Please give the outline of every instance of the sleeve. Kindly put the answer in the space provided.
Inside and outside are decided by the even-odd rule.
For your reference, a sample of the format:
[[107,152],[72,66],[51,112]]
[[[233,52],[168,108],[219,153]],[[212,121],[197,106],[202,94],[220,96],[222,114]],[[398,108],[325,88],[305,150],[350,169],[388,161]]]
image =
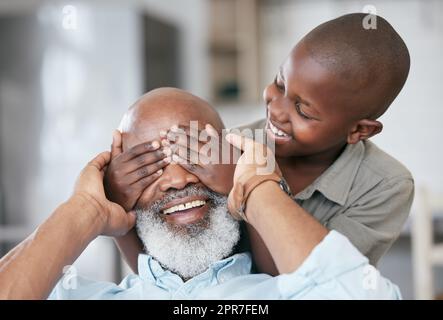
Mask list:
[[401,299],[401,295],[398,287],[387,279],[381,276],[378,270],[369,264],[368,259],[361,254],[350,242],[345,236],[333,230],[328,233],[321,243],[317,245],[300,267],[292,273],[281,275],[277,277],[277,283],[282,299],[332,299],[336,300],[343,299]]
[[414,195],[414,183],[411,176],[410,177],[394,178],[388,181],[379,183],[368,192],[355,201],[353,204],[342,213],[334,216],[326,223],[326,227],[338,231],[350,239],[354,246],[364,255],[369,258],[370,263],[375,266],[380,258],[382,257],[398,237],[409,214]]

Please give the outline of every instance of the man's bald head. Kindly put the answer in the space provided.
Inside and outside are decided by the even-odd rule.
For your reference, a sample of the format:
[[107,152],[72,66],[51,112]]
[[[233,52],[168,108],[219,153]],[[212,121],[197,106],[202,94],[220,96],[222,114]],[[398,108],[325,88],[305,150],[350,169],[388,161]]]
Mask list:
[[410,59],[407,47],[399,35],[387,21],[381,17],[376,16],[376,29],[364,29],[363,20],[368,14],[354,13],[345,15],[322,24],[314,29],[305,36],[302,41],[313,58],[322,65],[336,74],[347,86],[352,94],[363,96],[368,96],[369,105],[365,105],[362,116],[375,119],[383,114],[401,90],[407,78],[410,65]]
[[220,130],[224,128],[223,122],[214,108],[206,101],[186,91],[175,88],[157,88],[145,94],[132,106],[127,111],[123,118],[120,126],[123,136],[123,147],[125,150],[141,142],[159,139],[159,134],[160,130],[168,129],[173,125],[189,125],[189,121],[198,121],[201,129],[208,123],[212,125],[215,129]]

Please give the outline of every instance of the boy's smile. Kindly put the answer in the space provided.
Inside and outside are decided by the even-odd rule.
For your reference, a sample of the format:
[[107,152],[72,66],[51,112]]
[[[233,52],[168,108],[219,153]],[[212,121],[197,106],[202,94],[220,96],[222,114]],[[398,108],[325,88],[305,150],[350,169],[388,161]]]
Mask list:
[[272,123],[268,116],[267,118],[268,118],[266,126],[266,129],[269,137],[274,140],[276,144],[284,144],[288,142],[293,139],[292,134],[281,129],[279,125]]

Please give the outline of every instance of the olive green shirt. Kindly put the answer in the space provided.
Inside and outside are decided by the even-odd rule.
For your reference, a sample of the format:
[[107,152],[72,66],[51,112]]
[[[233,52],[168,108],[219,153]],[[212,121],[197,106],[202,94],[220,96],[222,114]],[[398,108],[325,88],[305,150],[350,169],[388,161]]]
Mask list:
[[[328,228],[336,230],[348,237],[353,244],[367,257],[372,265],[376,265],[378,261],[386,252],[398,237],[409,214],[414,195],[414,183],[411,173],[398,161],[380,149],[372,141],[365,140],[353,145],[349,144],[335,162],[310,185],[294,196],[294,200],[302,207]],[[245,128],[255,129],[264,128],[267,120],[261,120],[237,129],[241,130]]]

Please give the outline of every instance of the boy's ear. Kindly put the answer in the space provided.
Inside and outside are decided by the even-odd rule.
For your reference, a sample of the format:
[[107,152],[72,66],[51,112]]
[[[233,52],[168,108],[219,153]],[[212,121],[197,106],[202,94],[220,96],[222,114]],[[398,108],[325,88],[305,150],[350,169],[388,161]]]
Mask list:
[[364,119],[357,122],[349,133],[347,139],[348,144],[354,144],[358,142],[369,138],[381,132],[383,128],[383,124],[381,122],[374,120]]

